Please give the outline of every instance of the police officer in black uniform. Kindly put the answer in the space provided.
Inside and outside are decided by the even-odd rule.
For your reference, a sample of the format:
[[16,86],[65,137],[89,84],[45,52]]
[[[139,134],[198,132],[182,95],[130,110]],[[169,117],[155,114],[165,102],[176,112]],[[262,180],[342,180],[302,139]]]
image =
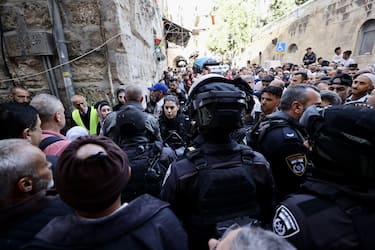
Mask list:
[[147,193],[157,197],[160,194],[161,184],[167,169],[171,162],[175,160],[176,158],[175,152],[169,147],[164,147],[160,141],[154,141],[148,136],[147,121],[147,114],[134,105],[124,105],[118,112],[116,119],[115,136],[120,147],[127,155],[131,168],[131,178],[122,193],[122,202],[128,202],[138,197],[143,194]]
[[263,154],[270,163],[276,186],[277,197],[277,201],[281,201],[285,196],[298,190],[299,186],[303,181],[303,177],[306,171],[308,163],[307,154],[307,150],[304,145],[307,135],[303,128],[299,124],[298,120],[302,115],[306,108],[314,104],[320,104],[321,100],[319,91],[310,85],[300,84],[301,85],[289,86],[281,98],[280,110],[267,116],[255,126],[249,135],[249,139],[248,144],[256,150]]
[[213,237],[218,237],[219,231],[234,222],[240,223],[248,223],[258,219],[267,223],[272,212],[273,192],[273,179],[267,162],[262,155],[252,150],[247,146],[239,144],[230,138],[230,133],[242,126],[244,118],[246,105],[246,94],[234,85],[232,81],[219,75],[209,74],[196,81],[190,90],[188,103],[191,117],[198,127],[199,134],[195,141],[195,147],[190,147],[183,159],[172,164],[167,172],[161,192],[161,198],[171,204],[171,208],[182,221],[184,228],[188,231],[190,249],[208,249],[208,240]]
[[311,148],[311,158],[313,165],[309,170],[306,181],[298,193],[290,196],[280,204],[273,221],[273,229],[275,233],[287,239],[299,249],[308,250],[352,250],[356,249],[366,250],[375,249],[374,227],[375,223],[375,130],[375,110],[349,106],[335,106],[320,110],[312,105],[305,113],[301,119],[301,123],[305,124],[310,135],[309,143]]

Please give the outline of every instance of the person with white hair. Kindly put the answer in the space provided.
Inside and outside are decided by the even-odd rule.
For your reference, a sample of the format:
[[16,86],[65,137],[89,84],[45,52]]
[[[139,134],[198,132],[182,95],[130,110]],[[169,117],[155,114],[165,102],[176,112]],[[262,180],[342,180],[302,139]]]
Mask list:
[[71,141],[76,139],[82,136],[88,136],[89,134],[88,130],[80,126],[74,126],[67,131],[66,136]]
[[66,123],[64,106],[58,98],[52,95],[48,94],[39,94],[34,97],[30,104],[32,106],[37,110],[41,121],[42,135],[42,140],[39,145],[39,148],[46,154],[56,156],[60,156],[61,154],[69,144],[71,142],[65,136],[60,133],[61,129],[65,127]]
[[270,231],[265,230],[259,227],[251,227],[245,226],[228,230],[224,235],[221,240],[210,239],[208,243],[210,250],[241,250],[245,249],[252,250],[295,250],[296,248],[283,238]]
[[59,197],[46,192],[53,186],[53,175],[51,169],[51,163],[48,162],[44,153],[38,148],[25,139],[1,139],[0,144],[0,227],[0,249],[19,249],[25,244],[32,240],[35,235],[51,220],[57,216],[65,215],[73,212],[70,208],[61,201]]

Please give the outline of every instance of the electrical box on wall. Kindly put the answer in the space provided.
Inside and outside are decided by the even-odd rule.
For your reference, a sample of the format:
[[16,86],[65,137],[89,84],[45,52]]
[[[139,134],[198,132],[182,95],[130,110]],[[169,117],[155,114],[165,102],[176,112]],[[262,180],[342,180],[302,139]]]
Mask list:
[[55,55],[55,48],[52,34],[48,32],[38,31],[29,31],[25,33],[21,33],[16,31],[11,31],[4,34],[5,41],[5,45],[7,56],[12,57],[26,56]]

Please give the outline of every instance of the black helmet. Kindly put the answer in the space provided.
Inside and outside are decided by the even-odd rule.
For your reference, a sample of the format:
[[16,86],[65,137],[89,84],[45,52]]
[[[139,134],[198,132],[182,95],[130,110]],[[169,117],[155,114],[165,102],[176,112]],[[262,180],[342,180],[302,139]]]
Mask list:
[[202,77],[195,82],[194,83],[189,92],[188,105],[191,119],[194,120],[201,131],[208,131],[218,129],[224,132],[230,132],[243,126],[245,115],[245,110],[247,106],[247,97],[246,93],[236,86],[235,81],[229,80],[219,75],[213,74],[209,74]]
[[375,110],[371,109],[365,109],[353,106],[334,106],[326,108],[321,108],[314,106],[310,106],[304,113],[300,121],[307,129],[310,135],[310,144],[312,148],[311,155],[311,159],[313,163],[312,172],[312,176],[325,178],[346,184],[364,185],[369,186],[375,186]]

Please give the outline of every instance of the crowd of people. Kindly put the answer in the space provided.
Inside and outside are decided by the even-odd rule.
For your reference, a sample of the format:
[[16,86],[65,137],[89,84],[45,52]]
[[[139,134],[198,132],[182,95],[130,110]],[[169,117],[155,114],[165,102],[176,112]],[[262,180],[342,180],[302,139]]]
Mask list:
[[[91,106],[83,95],[74,95],[70,100],[75,109],[71,114],[66,114],[64,104],[53,95],[42,93],[32,96],[27,89],[20,86],[13,87],[11,94],[12,101],[0,104],[0,249],[225,249],[229,250],[250,249],[375,249],[375,241],[371,227],[375,220],[375,156],[375,75],[372,68],[358,68],[346,50],[343,54],[338,46],[331,61],[318,58],[309,47],[301,64],[286,63],[279,67],[267,69],[255,64],[238,69],[231,69],[223,75],[213,74],[205,67],[201,73],[188,70],[166,70],[159,81],[151,86],[147,95],[136,85],[119,88],[116,93],[117,102],[115,106],[107,100],[101,100]],[[66,115],[71,116],[72,124],[67,125]]]

